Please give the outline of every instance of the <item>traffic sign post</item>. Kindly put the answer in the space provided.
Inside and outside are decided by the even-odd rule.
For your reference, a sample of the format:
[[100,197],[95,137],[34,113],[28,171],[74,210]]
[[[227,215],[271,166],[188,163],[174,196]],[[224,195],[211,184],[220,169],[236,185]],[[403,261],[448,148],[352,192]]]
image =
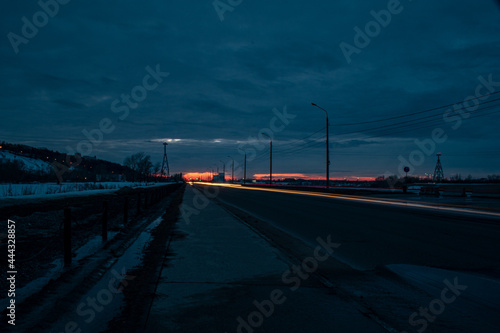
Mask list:
[[407,190],[408,184],[407,186],[408,180],[407,176],[409,171],[410,171],[410,168],[407,166],[405,166],[404,169],[403,169],[406,174],[405,179],[405,185],[403,187],[403,193],[407,194]]

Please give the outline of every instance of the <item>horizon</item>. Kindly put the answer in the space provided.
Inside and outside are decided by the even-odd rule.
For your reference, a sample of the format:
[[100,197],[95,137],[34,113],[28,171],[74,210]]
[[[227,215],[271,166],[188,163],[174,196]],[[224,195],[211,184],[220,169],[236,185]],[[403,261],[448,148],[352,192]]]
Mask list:
[[[326,181],[326,176],[318,173],[314,174],[296,173],[273,173],[273,179],[301,179],[305,181]],[[395,174],[383,174],[376,176],[368,176],[358,175],[350,176],[330,177],[330,181],[374,181],[380,177],[386,177],[397,176],[401,178],[406,176]],[[182,170],[175,173],[182,173],[184,178],[188,181],[200,179],[207,179],[212,177],[217,174],[217,167],[209,171],[191,171],[183,172]],[[460,179],[464,179],[467,177],[471,177],[474,179],[484,179],[489,176],[495,176],[495,173],[484,176],[476,176],[471,174],[463,175],[461,173],[453,174],[445,174],[445,179],[451,179],[454,177],[460,177]],[[247,179],[249,179],[261,181],[269,179],[269,173],[251,173],[247,175]],[[6,142],[4,141],[5,144],[18,145],[23,145],[37,149],[46,149],[55,153],[64,154],[63,152],[51,149],[47,147],[39,147],[31,146],[20,143]],[[243,179],[243,172],[242,165],[238,165],[237,161],[235,161],[235,179]],[[428,179],[432,178],[433,172],[420,174],[409,174],[409,177]],[[92,156],[81,156],[87,158],[96,158],[103,161],[115,163],[123,166],[124,162],[115,162],[101,158],[96,155]],[[231,172],[226,170],[226,178],[231,177]],[[7,149],[0,144],[0,149]],[[152,173],[152,177],[160,175]],[[222,164],[219,171],[222,173]],[[443,154],[438,153],[440,157]],[[227,166],[230,167],[229,161]]]

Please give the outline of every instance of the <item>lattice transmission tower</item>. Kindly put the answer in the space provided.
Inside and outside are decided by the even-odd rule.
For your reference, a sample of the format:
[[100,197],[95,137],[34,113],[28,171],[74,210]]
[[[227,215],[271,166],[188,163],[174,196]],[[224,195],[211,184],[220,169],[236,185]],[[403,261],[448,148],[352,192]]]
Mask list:
[[443,168],[442,167],[440,159],[441,153],[437,153],[437,162],[434,173],[433,180],[433,181],[437,182],[441,182],[444,178]]
[[171,176],[170,175],[170,173],[168,161],[166,147],[169,144],[166,142],[163,143],[164,147],[164,155],[161,170],[161,177],[163,177],[166,172],[167,177]]

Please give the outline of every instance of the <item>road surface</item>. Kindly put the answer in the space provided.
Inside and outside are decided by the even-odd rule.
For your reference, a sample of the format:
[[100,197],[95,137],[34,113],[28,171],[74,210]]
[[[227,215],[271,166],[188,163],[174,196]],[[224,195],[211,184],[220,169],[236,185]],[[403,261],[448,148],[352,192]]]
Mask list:
[[[286,255],[304,264],[313,251],[320,238],[338,246],[332,254],[334,261],[320,262],[313,273],[333,299],[344,299],[347,303],[346,307],[356,309],[388,332],[496,332],[500,323],[500,215],[494,211],[475,211],[455,207],[408,203],[371,197],[353,197],[316,193],[254,189],[228,185],[217,187],[217,196],[212,200],[220,205]],[[215,187],[208,185],[195,185],[202,193],[209,187],[213,193]],[[291,317],[285,314],[273,320],[290,321]],[[322,318],[334,315],[335,311],[324,310]],[[201,210],[198,216],[206,223],[211,223]],[[286,284],[292,281],[286,273],[280,280]],[[312,328],[298,324],[297,328],[302,332]],[[237,298],[234,305],[243,301]]]
[[336,251],[338,259],[356,269],[367,270],[390,264],[408,264],[437,267],[456,270],[478,270],[500,278],[500,217],[434,210],[386,205],[371,202],[367,200],[345,200],[315,195],[305,195],[285,193],[240,187],[219,187],[218,199],[227,204],[235,206],[297,237],[310,244],[314,244],[318,235],[331,235],[333,241],[343,245]]

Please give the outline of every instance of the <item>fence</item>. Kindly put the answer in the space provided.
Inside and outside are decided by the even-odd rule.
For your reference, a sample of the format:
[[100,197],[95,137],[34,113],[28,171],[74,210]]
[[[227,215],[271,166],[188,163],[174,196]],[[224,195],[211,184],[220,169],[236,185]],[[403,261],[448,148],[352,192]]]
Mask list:
[[[170,185],[148,189],[135,190],[136,193],[132,194],[127,194],[113,200],[120,200],[123,207],[122,212],[122,220],[125,228],[131,221],[130,217],[135,211],[135,215],[133,219],[154,206],[178,188],[180,186]],[[72,263],[72,225],[75,221],[72,217],[72,212],[71,208],[65,208],[64,211],[64,263],[66,267]],[[104,243],[108,241],[108,228],[110,212],[110,203],[108,199],[102,201],[101,231],[102,241]],[[130,206],[131,198],[135,197],[135,206]]]

